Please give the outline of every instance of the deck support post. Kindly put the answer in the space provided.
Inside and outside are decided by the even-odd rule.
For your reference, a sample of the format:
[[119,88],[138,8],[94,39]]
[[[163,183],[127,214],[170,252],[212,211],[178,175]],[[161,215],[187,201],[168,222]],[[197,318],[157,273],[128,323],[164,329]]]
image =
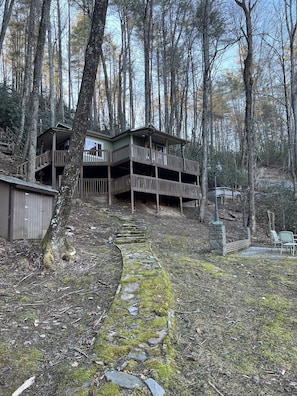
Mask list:
[[84,193],[84,189],[83,174],[83,166],[81,166],[80,173],[80,198],[83,199]]
[[108,166],[108,204],[111,205],[112,203],[112,194],[111,187],[112,189],[111,176],[111,168],[109,164]]
[[131,187],[131,213],[133,214],[135,210],[135,202],[134,195],[134,191]]
[[55,189],[56,189],[57,184],[56,175],[56,166],[55,162],[56,144],[56,132],[54,132],[52,136],[52,161],[51,165],[52,175],[52,188]]
[[182,216],[183,214],[183,201],[182,197],[179,197],[180,203],[180,210]]
[[[183,214],[183,202],[181,190],[180,193],[181,194],[179,198],[180,204],[180,210],[182,216]],[[181,183],[182,181],[181,172],[179,172],[179,182],[180,184],[179,189],[180,191],[181,189]]]
[[133,175],[133,162],[130,158],[130,177],[131,193],[131,213],[133,214],[135,210],[135,200],[133,187],[132,183]]
[[158,172],[158,168],[159,167],[155,166],[155,170],[156,186],[156,207],[157,205],[156,210],[158,215],[159,214],[160,208],[159,209],[160,204],[159,199],[159,183]]

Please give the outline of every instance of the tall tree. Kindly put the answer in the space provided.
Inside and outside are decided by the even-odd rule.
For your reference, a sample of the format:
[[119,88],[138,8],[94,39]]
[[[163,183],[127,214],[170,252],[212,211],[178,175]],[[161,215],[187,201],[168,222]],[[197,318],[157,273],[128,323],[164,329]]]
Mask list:
[[210,109],[211,85],[211,74],[210,49],[210,22],[211,0],[204,0],[201,5],[202,17],[202,31],[203,65],[203,86],[202,123],[202,151],[203,149],[202,158],[201,191],[201,199],[199,215],[200,221],[204,221],[205,213],[205,208],[207,197],[207,181],[208,155],[208,151],[210,131],[210,124],[211,126],[210,117],[211,112]]
[[27,180],[33,182],[35,181],[35,173],[36,167],[35,163],[36,155],[36,150],[38,121],[39,101],[39,97],[42,75],[43,56],[44,52],[46,33],[48,29],[49,20],[50,16],[50,12],[51,0],[43,0],[39,30],[34,62],[33,84],[31,96],[32,108],[31,118],[29,130],[29,144],[28,167]]
[[83,74],[73,126],[73,132],[69,149],[69,163],[65,166],[61,184],[56,201],[53,216],[46,234],[43,240],[42,244],[44,251],[44,265],[47,267],[60,263],[62,259],[68,259],[75,254],[75,250],[68,242],[65,234],[71,208],[72,199],[79,177],[81,167],[85,138],[88,127],[88,118],[90,113],[98,66],[102,45],[108,4],[108,0],[95,0],[92,18],[91,30],[85,54],[85,64]]
[[242,26],[242,31],[245,38],[247,47],[244,63],[243,77],[244,81],[246,102],[245,107],[245,130],[247,142],[248,168],[248,224],[252,233],[256,232],[256,220],[255,197],[255,168],[256,164],[255,153],[255,131],[253,110],[254,106],[253,88],[254,82],[253,72],[254,66],[253,30],[252,17],[252,13],[256,5],[258,0],[241,0],[243,1],[235,0],[236,4],[243,10],[245,18],[245,28]]
[[[36,0],[30,0],[30,8],[28,24],[27,39],[27,47],[25,57],[25,65],[22,96],[21,105],[21,119],[18,136],[14,150],[14,153],[16,156],[20,154],[21,143],[23,139],[25,130],[25,126],[26,116],[28,109],[28,103],[29,97],[32,78],[31,71],[32,73],[32,66],[33,44],[34,30],[35,26],[36,4]],[[23,153],[23,157],[25,157],[27,153]]]
[[297,178],[296,174],[297,170],[297,127],[297,76],[296,53],[296,41],[297,21],[297,17],[296,13],[297,9],[297,5],[296,1],[289,0],[285,2],[286,25],[289,37],[290,59],[290,75],[291,97],[291,104],[293,117],[294,129],[293,127],[294,133],[289,133],[289,148],[291,167],[291,171],[294,183],[294,187],[295,199],[297,199]]
[[15,0],[5,0],[4,10],[3,15],[1,28],[0,37],[0,56],[2,52],[3,44],[6,32],[8,26]]
[[[218,52],[217,46],[223,32],[223,27],[224,23],[217,10],[217,6],[214,0],[202,0],[199,4],[197,12],[198,29],[202,37],[203,78],[202,85],[202,121],[201,125],[202,135],[202,159],[201,182],[201,201],[199,215],[200,221],[204,221],[205,213],[205,207],[207,199],[208,183],[208,164],[213,168],[215,167],[214,160],[212,153],[209,153],[209,146],[212,151],[214,149],[210,143],[213,143],[212,118],[213,111],[212,108],[212,71]],[[211,164],[209,164],[209,156]]]

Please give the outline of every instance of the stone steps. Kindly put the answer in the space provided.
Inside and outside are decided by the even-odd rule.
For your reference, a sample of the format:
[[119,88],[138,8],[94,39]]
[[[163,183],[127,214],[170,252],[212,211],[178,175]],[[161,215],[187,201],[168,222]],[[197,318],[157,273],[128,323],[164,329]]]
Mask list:
[[95,350],[99,352],[96,358],[102,366],[97,374],[107,382],[100,388],[102,392],[108,392],[109,386],[117,386],[121,395],[130,394],[129,391],[136,389],[144,395],[156,395],[161,396],[165,394],[166,381],[170,378],[164,378],[161,373],[170,372],[171,361],[170,352],[172,348],[170,342],[172,316],[171,297],[171,287],[168,278],[158,260],[152,252],[146,236],[146,227],[144,223],[131,220],[123,224],[114,242],[120,250],[123,258],[123,271],[121,280],[113,303],[95,344]]

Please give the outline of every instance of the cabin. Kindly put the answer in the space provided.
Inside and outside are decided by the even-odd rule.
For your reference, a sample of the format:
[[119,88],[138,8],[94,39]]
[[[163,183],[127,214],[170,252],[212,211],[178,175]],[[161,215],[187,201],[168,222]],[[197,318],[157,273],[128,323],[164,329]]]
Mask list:
[[[154,200],[158,213],[161,203],[171,201],[178,204],[182,213],[184,202],[189,201],[196,203],[200,200],[199,171],[199,162],[185,158],[184,151],[187,141],[178,137],[156,130],[153,126],[127,130],[115,136],[92,131],[87,131],[79,180],[75,194],[81,198],[95,196],[103,198],[111,205],[113,197],[129,199],[133,214],[137,200]],[[68,160],[68,149],[73,129],[65,125],[59,124],[55,128],[51,128],[39,135],[37,145],[38,151],[36,159],[36,178],[40,183],[49,185],[56,190],[59,186],[64,167]],[[18,166],[18,173],[21,177],[26,175],[27,163]]]

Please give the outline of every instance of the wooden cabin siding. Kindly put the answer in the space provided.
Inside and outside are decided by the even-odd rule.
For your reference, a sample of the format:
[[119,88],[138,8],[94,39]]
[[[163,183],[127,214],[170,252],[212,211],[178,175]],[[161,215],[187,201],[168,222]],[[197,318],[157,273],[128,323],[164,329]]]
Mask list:
[[4,183],[0,181],[0,216],[1,221],[0,222],[0,236],[4,237],[5,239],[9,239],[9,219],[11,207],[10,209],[10,186],[6,183]]

